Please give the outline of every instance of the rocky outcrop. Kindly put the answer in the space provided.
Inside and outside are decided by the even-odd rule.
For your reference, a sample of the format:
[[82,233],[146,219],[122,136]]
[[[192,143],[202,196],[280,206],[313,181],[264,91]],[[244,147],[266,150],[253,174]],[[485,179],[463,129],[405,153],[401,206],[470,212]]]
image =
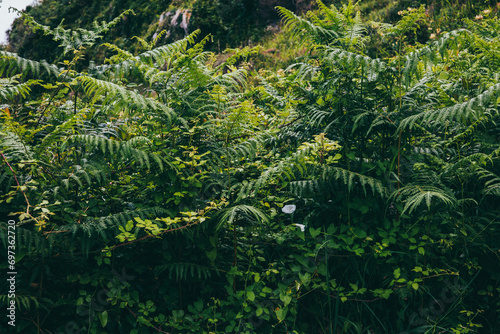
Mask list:
[[156,31],[153,36],[154,40],[162,30],[167,30],[166,38],[179,33],[180,29],[186,37],[189,33],[189,22],[192,14],[189,9],[179,9],[171,11],[166,11],[161,14],[158,21],[158,27]]

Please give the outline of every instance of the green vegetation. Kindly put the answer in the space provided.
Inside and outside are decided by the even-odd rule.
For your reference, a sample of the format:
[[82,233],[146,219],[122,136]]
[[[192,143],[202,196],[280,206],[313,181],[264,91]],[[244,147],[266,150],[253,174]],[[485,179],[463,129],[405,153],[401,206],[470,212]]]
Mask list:
[[[458,30],[428,30],[433,20],[425,7],[401,9],[394,24],[365,20],[354,3],[331,7],[317,1],[318,9],[303,16],[278,6],[285,30],[281,37],[298,52],[298,58],[268,59],[255,47],[228,49],[223,57],[205,50],[213,38],[198,30],[175,42],[159,46],[163,34],[116,44],[104,39],[141,7],[118,14],[88,28],[69,29],[38,22],[24,13],[25,23],[59,46],[59,61],[30,60],[12,52],[0,51],[0,238],[4,255],[10,242],[9,221],[15,221],[16,327],[9,326],[5,318],[0,324],[1,332],[43,333],[491,333],[500,326],[500,125],[500,22],[496,8],[480,7],[474,2],[475,19],[464,17]],[[5,280],[0,285],[0,300],[7,305],[9,285]],[[1,264],[2,270],[9,271],[8,263]]]

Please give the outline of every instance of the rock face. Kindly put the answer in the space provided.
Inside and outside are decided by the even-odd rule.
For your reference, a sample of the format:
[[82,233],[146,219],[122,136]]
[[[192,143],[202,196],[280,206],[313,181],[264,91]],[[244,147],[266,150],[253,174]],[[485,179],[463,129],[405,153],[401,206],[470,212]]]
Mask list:
[[185,36],[189,35],[189,22],[192,14],[190,9],[178,9],[176,10],[163,12],[160,16],[158,22],[158,27],[156,31],[153,36],[154,40],[162,30],[167,30],[166,38],[167,38],[178,33],[177,28],[179,28],[183,30]]

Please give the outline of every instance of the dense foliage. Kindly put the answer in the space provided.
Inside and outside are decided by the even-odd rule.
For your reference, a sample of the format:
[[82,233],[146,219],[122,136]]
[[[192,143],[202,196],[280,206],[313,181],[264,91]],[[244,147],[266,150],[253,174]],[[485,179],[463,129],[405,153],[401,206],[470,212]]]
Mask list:
[[[158,42],[171,42],[186,36],[186,32],[181,28],[171,26],[174,20],[178,26],[183,18],[177,15],[179,10],[190,10],[190,16],[188,33],[200,29],[206,35],[211,34],[212,38],[206,46],[207,49],[222,51],[227,47],[236,47],[258,42],[265,33],[266,25],[277,24],[280,19],[275,7],[280,6],[292,9],[296,8],[291,0],[219,0],[175,1],[165,0],[152,2],[143,0],[104,0],[68,1],[45,0],[35,6],[28,6],[25,11],[38,22],[53,28],[61,24],[66,28],[75,30],[79,28],[91,29],[94,21],[109,21],[125,10],[131,9],[135,12],[120,22],[104,37],[104,41],[112,43],[131,52],[136,51],[140,44],[133,37],[138,36],[144,39],[153,39],[156,33],[164,27],[170,32]],[[39,32],[33,32],[21,18],[16,20],[9,34],[9,49],[24,57],[36,60],[44,59],[50,62],[61,60],[62,54],[53,40]],[[94,59],[103,59],[103,49],[97,48],[87,53]]]
[[[247,62],[259,48],[229,49],[224,62],[203,48],[210,38],[198,30],[173,43],[155,47],[157,41],[138,39],[143,50],[127,50],[110,43],[101,44],[113,55],[101,63],[84,58],[95,50],[105,33],[118,26],[128,12],[88,29],[69,30],[42,25],[24,14],[27,23],[60,46],[66,60],[55,64],[27,59],[3,50],[0,54],[0,160],[0,238],[4,255],[8,244],[8,220],[16,220],[17,322],[15,329],[2,322],[1,330],[14,329],[20,333],[383,333],[447,333],[492,332],[500,326],[500,210],[499,205],[500,187],[500,19],[490,8],[458,30],[438,32],[427,45],[419,44],[416,37],[428,23],[425,7],[404,9],[395,25],[363,20],[352,1],[340,9],[318,2],[319,10],[303,18],[284,8],[277,8],[290,35],[308,49],[297,62],[285,69],[253,71]],[[388,50],[385,58],[371,58],[367,54],[377,36]],[[7,282],[1,282],[0,300],[7,302]]]

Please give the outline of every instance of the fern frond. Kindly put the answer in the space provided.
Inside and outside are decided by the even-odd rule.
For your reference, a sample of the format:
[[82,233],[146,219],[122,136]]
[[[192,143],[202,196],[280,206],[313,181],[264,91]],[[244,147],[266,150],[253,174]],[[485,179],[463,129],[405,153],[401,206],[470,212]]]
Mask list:
[[478,172],[480,175],[480,179],[484,180],[485,184],[485,188],[481,191],[486,195],[489,195],[500,196],[500,176],[484,168],[478,168]]
[[136,56],[134,56],[129,52],[123,50],[117,46],[112,44],[106,43],[104,45],[118,54],[110,59],[119,63],[114,64],[108,64],[97,66],[93,66],[89,72],[94,77],[98,77],[103,78],[104,73],[109,72],[114,73],[117,77],[129,75],[134,69],[138,69],[139,71],[151,85],[158,79],[156,76],[171,76],[173,72],[167,71],[161,71],[160,68],[163,67],[169,69],[174,61],[174,56],[179,56],[186,52],[188,46],[195,43],[195,39],[199,34],[199,29],[184,38],[173,43],[149,50]]
[[313,145],[309,147],[306,147],[295,152],[289,157],[281,161],[276,165],[265,170],[258,179],[252,180],[245,185],[242,186],[238,195],[238,200],[242,199],[248,196],[252,193],[255,194],[273,178],[277,177],[281,180],[286,180],[291,181],[295,179],[295,171],[299,172],[301,177],[304,176],[306,169],[305,156],[313,149]]
[[[52,253],[54,244],[60,237],[53,234],[48,235],[47,237],[42,235],[38,232],[29,230],[18,225],[16,228],[16,249],[24,249],[21,247],[26,247],[34,254],[39,254],[42,256],[46,256]],[[6,250],[8,243],[8,227],[7,223],[0,222],[0,239]],[[22,222],[29,222],[27,219]]]
[[9,131],[0,128],[3,131],[0,131],[0,148],[6,156],[13,158],[20,161],[25,159],[25,161],[33,159],[34,153],[32,147],[25,142],[22,137],[21,137],[16,133]]
[[211,269],[205,266],[193,263],[179,262],[181,263],[172,263],[156,266],[154,269],[154,275],[157,276],[166,271],[168,272],[169,279],[175,278],[177,281],[182,280],[186,280],[196,278],[205,280],[211,277]]
[[403,74],[406,84],[409,85],[412,75],[416,73],[419,64],[423,64],[425,66],[436,63],[437,60],[445,58],[449,50],[454,48],[465,35],[470,34],[469,30],[459,29],[442,35],[438,40],[433,42],[428,45],[405,55],[403,60],[404,62]]
[[[60,180],[67,189],[69,189],[71,180],[77,183],[79,187],[83,187],[82,178],[91,188],[93,179],[99,184],[102,184],[108,177],[106,170],[101,163],[91,161],[87,161],[84,158],[84,165],[72,165],[70,168],[71,171],[67,178]],[[56,190],[54,195],[58,195]]]
[[339,167],[327,166],[322,166],[318,173],[313,173],[321,175],[319,178],[310,180],[299,180],[290,182],[290,190],[293,195],[304,198],[313,197],[319,193],[329,193],[328,189],[332,188],[332,183],[339,183],[344,186],[347,186],[347,192],[351,192],[357,187],[361,186],[365,195],[367,194],[367,186],[371,189],[373,195],[378,195],[383,199],[387,198],[387,189],[383,186],[382,182],[374,178],[344,169]]
[[[25,310],[36,309],[40,307],[39,298],[35,296],[27,295],[20,293],[16,293],[15,296],[15,302],[19,310]],[[4,294],[0,294],[0,302],[5,303],[7,306],[11,298],[8,294],[2,295]],[[47,301],[51,299],[45,298],[41,298],[42,300]]]
[[213,78],[213,83],[216,85],[223,85],[227,86],[227,89],[234,90],[239,90],[245,87],[247,81],[247,77],[248,71],[242,67],[226,73],[220,75]]
[[345,70],[349,70],[356,69],[362,67],[371,75],[377,74],[383,71],[387,68],[387,64],[383,61],[379,59],[373,59],[369,57],[358,54],[341,49],[327,46],[322,46],[318,49],[322,51],[322,59],[335,66],[335,65],[344,67]]
[[53,144],[58,142],[61,138],[66,136],[74,134],[79,128],[83,127],[84,121],[88,114],[88,110],[82,109],[76,114],[71,117],[63,123],[59,125],[52,131],[48,135],[44,137],[41,143],[37,148],[38,151],[41,152],[46,149]]
[[402,214],[406,212],[410,213],[418,209],[421,204],[425,204],[428,210],[430,210],[433,203],[440,203],[448,207],[454,207],[457,202],[456,198],[442,189],[433,186],[417,185],[408,185],[397,190],[390,196],[405,203]]
[[21,84],[13,85],[0,85],[0,99],[3,101],[11,100],[19,95],[25,98],[29,95],[32,86],[40,84],[42,80],[30,80]]
[[[118,54],[117,55],[112,57],[112,61],[118,59],[122,61],[127,60],[136,59],[133,54],[125,50],[124,50],[117,46],[113,44],[109,43],[104,43],[101,45],[112,51],[116,52]],[[109,67],[110,66],[106,67],[109,68]]]
[[355,186],[361,185],[362,188],[366,196],[366,187],[369,187],[371,190],[373,195],[378,194],[383,198],[387,198],[387,191],[382,182],[374,178],[356,172],[350,171],[339,167],[325,166],[322,178],[326,181],[331,180],[342,181],[343,184],[347,186],[348,191],[352,191]]
[[496,103],[497,98],[500,96],[500,83],[497,83],[482,93],[470,99],[470,100],[447,107],[432,111],[426,111],[413,115],[402,120],[397,131],[403,130],[407,128],[411,129],[416,122],[419,122],[423,124],[428,124],[432,122],[435,122],[439,124],[445,124],[445,120],[454,121],[464,124],[469,122],[478,120],[485,115],[485,108],[489,106],[492,103]]
[[116,155],[118,159],[133,159],[141,165],[146,165],[149,170],[150,166],[150,159],[153,159],[156,163],[162,172],[164,167],[164,162],[168,164],[171,168],[174,168],[172,164],[165,160],[155,153],[150,153],[140,149],[146,144],[150,146],[151,142],[148,138],[140,136],[134,137],[127,141],[119,141],[95,135],[71,135],[61,145],[61,150],[64,150],[69,144],[76,143],[82,143],[86,145],[88,151],[99,149],[105,154]]
[[247,47],[233,49],[229,48],[223,51],[224,54],[232,53],[234,53],[230,56],[215,69],[217,70],[221,70],[225,67],[230,67],[236,64],[237,61],[241,58],[245,59],[245,60],[250,56],[254,54],[257,54],[262,47],[260,46],[253,47],[245,46]]
[[176,117],[176,115],[173,110],[165,105],[150,98],[147,98],[133,91],[127,89],[120,85],[86,76],[78,76],[75,80],[82,83],[85,91],[89,96],[93,96],[93,103],[102,98],[104,104],[109,103],[113,104],[115,108],[120,108],[140,110],[146,110],[150,109],[160,111],[167,119],[170,126]]
[[330,116],[332,116],[332,111],[330,110],[322,110],[317,108],[317,106],[313,105],[308,105],[310,106],[306,106],[307,116],[309,120],[309,124],[314,127],[318,128],[327,121]]
[[[257,77],[260,83],[260,87],[262,87],[265,93],[263,97],[269,97],[274,100],[280,105],[283,106],[286,102],[286,98],[282,96],[281,95],[278,90],[273,87],[266,79],[260,76]],[[265,95],[266,93],[268,95],[266,96]]]
[[39,62],[31,60],[18,56],[17,54],[5,51],[0,51],[0,76],[4,75],[11,76],[21,72],[24,77],[27,73],[31,73],[36,76],[39,76],[43,73],[53,76],[57,76],[62,72],[57,66],[49,64],[43,60]]
[[305,80],[314,78],[316,74],[320,72],[321,68],[321,67],[310,63],[298,62],[287,67],[286,71],[288,72],[293,69],[295,70],[295,71],[292,76],[295,77],[295,81],[298,82],[305,81]]
[[223,160],[228,159],[231,161],[239,161],[243,159],[252,159],[261,151],[269,140],[272,139],[272,131],[263,131],[256,135],[238,143],[227,147],[210,147],[210,157],[209,164],[213,170],[219,170],[221,166],[224,166]]
[[59,231],[65,231],[73,237],[77,236],[77,234],[81,233],[86,237],[83,239],[91,238],[95,239],[97,237],[101,238],[102,241],[107,242],[114,239],[118,231],[118,226],[125,226],[128,221],[136,217],[139,217],[143,219],[163,216],[168,214],[168,211],[162,208],[154,207],[152,208],[137,209],[132,211],[126,211],[115,213],[105,217],[88,217],[86,220],[79,224],[71,223],[59,227]]
[[138,55],[136,59],[140,60],[146,63],[150,63],[153,61],[160,65],[164,65],[165,61],[174,55],[181,52],[185,52],[189,44],[194,44],[196,37],[200,34],[200,30],[196,30],[184,38],[173,43],[169,44],[150,50]]
[[240,219],[243,219],[247,222],[269,223],[269,219],[262,211],[258,209],[253,206],[245,205],[237,205],[221,210],[211,218],[217,223],[215,229],[218,230],[224,225],[226,224],[230,225],[234,222]]
[[325,15],[327,20],[331,22],[333,26],[338,27],[340,27],[346,21],[346,17],[334,6],[329,7],[325,5],[322,1],[318,0],[316,0],[319,10],[320,8],[321,13]]
[[338,37],[338,34],[332,30],[326,29],[298,16],[292,12],[285,8],[278,6],[276,8],[278,12],[285,24],[286,28],[291,30],[293,34],[298,35],[305,35],[305,37],[312,37],[313,39],[322,38],[326,38],[332,41]]
[[131,9],[125,11],[110,22],[93,22],[93,30],[88,30],[80,28],[76,30],[64,29],[61,22],[57,27],[53,29],[49,27],[38,23],[29,15],[24,12],[13,9],[23,17],[25,23],[32,27],[35,31],[38,30],[42,31],[44,35],[52,35],[53,40],[60,42],[59,46],[63,48],[63,53],[66,54],[71,51],[81,49],[79,48],[93,46],[97,40],[103,37],[101,34],[105,33],[121,21],[127,14],[134,13]]

